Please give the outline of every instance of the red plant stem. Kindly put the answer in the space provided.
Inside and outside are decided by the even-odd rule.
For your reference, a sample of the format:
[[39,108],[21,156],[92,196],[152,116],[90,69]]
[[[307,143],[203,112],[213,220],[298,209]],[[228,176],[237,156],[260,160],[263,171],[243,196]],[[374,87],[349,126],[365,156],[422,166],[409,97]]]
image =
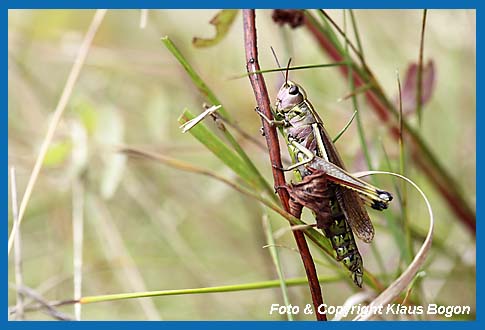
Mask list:
[[[316,317],[320,321],[327,321],[326,315],[318,313],[318,307],[323,304],[322,292],[319,284],[315,266],[307,243],[302,231],[293,231],[299,252],[302,259],[308,280]],[[260,70],[258,59],[257,42],[255,20],[255,11],[247,8],[243,13],[244,34],[247,71],[248,73]],[[262,120],[263,127],[271,161],[275,187],[285,186],[286,183],[283,171],[279,170],[282,166],[278,138],[276,129],[264,120]],[[268,93],[262,74],[251,74],[249,77],[259,109],[270,119],[272,115]],[[284,189],[276,189],[285,211],[290,212],[288,192]],[[301,214],[292,214],[297,218]]]
[[[405,136],[413,143],[412,156],[415,162],[423,171],[441,194],[446,201],[450,208],[458,218],[473,235],[476,235],[476,218],[474,213],[468,206],[461,195],[455,190],[450,190],[446,181],[452,178],[433,168],[441,166],[424,154],[422,141],[418,141],[411,133]],[[399,127],[393,122],[387,105],[379,97],[373,89],[368,89],[365,93],[366,99],[381,121],[388,124],[391,134],[395,139],[399,139]],[[320,46],[334,61],[339,62],[343,61],[344,57],[327,37],[327,36],[318,29],[311,20],[305,17],[305,25]],[[361,75],[355,70],[353,70],[354,87],[357,88],[367,83]],[[340,66],[339,68],[344,77],[348,79],[348,67],[344,66]]]

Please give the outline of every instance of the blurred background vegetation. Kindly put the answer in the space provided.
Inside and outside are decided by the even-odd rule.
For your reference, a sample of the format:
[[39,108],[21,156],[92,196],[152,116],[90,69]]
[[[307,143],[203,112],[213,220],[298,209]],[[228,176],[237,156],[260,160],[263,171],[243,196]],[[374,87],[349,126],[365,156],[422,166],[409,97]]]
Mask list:
[[[134,145],[201,166],[236,181],[235,175],[189,134],[181,134],[177,119],[185,107],[198,114],[204,101],[186,73],[159,39],[167,34],[219,98],[239,126],[255,138],[264,141],[259,132],[261,120],[254,112],[255,102],[248,78],[230,79],[246,72],[241,17],[240,12],[227,36],[217,46],[201,49],[192,46],[192,37],[213,37],[215,28],[208,23],[217,10],[149,10],[145,28],[140,26],[141,12],[136,10],[111,10],[101,24],[45,160],[21,226],[24,283],[50,301],[73,298],[73,252],[72,217],[84,216],[83,273],[83,296],[150,290],[181,289],[254,282],[277,278],[262,227],[262,207],[257,202],[212,179],[143,160],[128,158],[114,152],[113,146],[123,144]],[[22,195],[70,69],[94,13],[90,10],[9,10],[9,67],[9,166],[15,166],[19,201]],[[475,12],[462,10],[429,10],[425,36],[424,61],[434,60],[434,91],[424,110],[420,133],[449,173],[458,181],[465,199],[474,207],[476,194],[475,179]],[[407,156],[406,174],[421,186],[430,199],[436,216],[435,241],[419,284],[419,302],[449,305],[470,305],[475,311],[475,236],[463,226],[434,187]],[[125,320],[166,319],[170,320],[275,319],[267,314],[272,303],[282,303],[280,288],[262,290],[138,299],[83,305],[83,320]],[[354,10],[366,60],[388,96],[397,99],[396,69],[403,81],[408,66],[418,60],[422,11]],[[332,62],[317,46],[305,28],[280,27],[272,21],[269,9],[257,11],[259,52],[262,68],[276,67],[269,48],[273,46],[284,64],[291,55],[294,66]],[[349,93],[349,85],[335,67],[290,72],[290,77],[302,85],[332,135],[336,135],[354,113],[351,100],[337,101]],[[406,265],[384,215],[370,211],[377,232],[372,248],[358,242],[366,267],[389,283]],[[359,106],[374,169],[387,169],[382,148],[384,144],[394,170],[398,169],[400,148],[361,96]],[[354,123],[336,144],[350,171],[367,170]],[[275,239],[286,278],[305,276],[291,233],[287,232]],[[423,201],[409,188],[406,211],[417,248],[427,230],[428,218]],[[341,305],[357,290],[345,280],[322,284],[326,304]],[[245,150],[272,185],[268,154],[235,133]],[[313,246],[319,275],[339,274],[338,267]],[[307,285],[289,288],[290,302],[303,306],[311,301]],[[9,258],[9,306],[15,305],[13,254]],[[281,83],[280,73],[265,75],[272,100]],[[271,213],[273,232],[289,225]],[[390,179],[379,177],[379,185],[391,191],[395,187]],[[26,319],[50,319],[39,311],[26,314]],[[400,221],[401,211],[398,204],[391,209],[393,221]],[[328,12],[342,27],[342,10]],[[375,254],[382,259],[387,274],[382,274]],[[417,128],[416,114],[410,113],[406,118]],[[60,310],[72,316],[73,306],[64,306]],[[9,200],[9,229],[13,225]],[[297,319],[314,319],[301,314]]]

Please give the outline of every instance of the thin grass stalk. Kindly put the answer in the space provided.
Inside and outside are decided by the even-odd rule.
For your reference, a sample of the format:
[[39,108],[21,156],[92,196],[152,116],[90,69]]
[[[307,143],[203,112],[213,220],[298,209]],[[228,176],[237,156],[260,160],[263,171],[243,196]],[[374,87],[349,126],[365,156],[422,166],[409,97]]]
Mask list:
[[[407,261],[409,263],[415,255],[414,251],[413,242],[411,235],[411,231],[408,212],[407,207],[407,185],[403,182],[401,186],[402,196],[401,200],[402,210],[402,220],[403,226],[406,242],[407,252],[406,257],[408,258]],[[402,95],[401,84],[399,76],[397,72],[398,93],[399,99],[399,125],[400,131],[399,146],[400,174],[406,177],[406,158],[404,144],[405,142],[403,134],[403,120]],[[421,298],[424,297],[424,291],[420,281],[416,283],[418,293]],[[409,291],[403,301],[406,301],[410,292]]]
[[351,8],[349,11],[351,19],[351,21],[354,33],[355,33],[355,37],[357,42],[357,46],[358,50],[361,55],[362,59],[364,59],[365,58],[363,49],[360,37],[360,34],[357,25],[353,10]]
[[[399,249],[401,259],[403,258],[407,258],[406,256],[408,252],[407,247],[406,241],[404,235],[402,235],[403,228],[393,219],[386,217],[388,227],[390,231],[394,238],[395,243]],[[392,166],[387,152],[382,141],[380,145],[382,149],[382,152],[386,166],[390,172],[395,172]],[[393,184],[394,190],[397,194],[397,199],[402,206],[402,195],[400,187],[396,181],[397,180],[393,180]],[[399,261],[398,265],[400,265],[402,260]],[[400,271],[400,266],[398,266]]]
[[[106,260],[112,264],[114,268],[121,260],[123,265],[121,271],[115,273],[120,283],[130,291],[147,291],[144,279],[135,261],[131,256],[121,233],[114,221],[110,212],[98,197],[93,194],[87,194],[86,199],[86,209],[94,213],[85,216],[96,224],[96,231],[99,241],[102,245],[102,250],[105,256]],[[141,300],[137,302],[146,316],[150,320],[162,320],[160,314],[152,300]]]
[[332,142],[335,144],[346,131],[350,126],[355,118],[357,113],[357,110],[355,110],[348,122],[346,124],[336,136],[332,139]]
[[[348,47],[352,48],[353,52],[358,56],[360,61],[361,61],[362,66],[366,67],[367,66],[365,60],[361,51],[361,49],[357,49],[349,39],[346,32],[346,27],[344,27],[344,30],[340,29],[340,28],[330,16],[323,10],[319,10],[320,14],[325,17],[325,21],[328,21],[339,33],[344,39],[345,41],[345,45],[343,49],[343,54],[349,56]],[[346,24],[346,17],[344,13],[344,24]],[[353,24],[354,30],[355,32],[356,30],[356,24]],[[353,23],[355,23],[354,20]],[[335,41],[335,36],[334,39]]]
[[418,123],[420,127],[422,123],[422,85],[423,63],[424,44],[425,30],[427,15],[427,9],[423,9],[423,13],[420,43],[419,55],[417,73],[417,84],[416,111],[418,118]]
[[[266,239],[267,243],[268,250],[270,251],[271,257],[280,282],[280,286],[282,294],[283,300],[285,306],[289,306],[290,304],[287,287],[284,274],[279,256],[279,253],[276,247],[271,224],[268,217],[268,215],[265,211],[262,218],[262,224]],[[293,321],[293,317],[291,313],[287,313],[287,317],[288,321]]]
[[[371,159],[363,126],[360,109],[355,91],[355,83],[353,78],[353,71],[350,58],[349,49],[349,40],[347,37],[347,23],[346,12],[347,11],[343,10],[344,28],[343,33],[345,36],[344,53],[344,57],[348,65],[348,83],[351,96],[352,104],[356,112],[356,120],[359,139],[363,154],[366,161],[367,166],[369,170],[373,170],[372,160]],[[377,249],[375,244],[371,244],[371,250],[376,260],[381,273],[385,273],[386,271],[383,260],[379,250]],[[354,33],[357,34],[355,21],[353,23]],[[363,63],[365,63],[363,56],[361,58]],[[376,184],[374,178],[370,179]]]
[[[406,260],[409,263],[414,255],[412,242],[410,233],[409,220],[407,209],[407,187],[405,182],[402,182],[401,187],[401,197],[402,221],[404,234],[406,242],[406,248],[407,253],[405,254]],[[401,84],[398,72],[397,73],[397,85],[398,89],[399,109],[399,126],[400,134],[398,142],[399,142],[399,163],[400,167],[399,172],[401,175],[406,176],[406,165],[405,150],[404,145],[405,143],[403,133],[403,122],[402,95]]]
[[372,87],[370,84],[366,84],[364,85],[357,87],[359,88],[354,88],[354,91],[349,93],[338,99],[337,98],[337,102],[341,102],[346,100],[350,98],[355,95],[358,95],[363,93]]
[[[74,299],[80,299],[82,296],[82,283],[83,249],[84,217],[84,187],[81,178],[77,177],[73,179],[72,188],[72,211],[73,257],[73,271],[74,275],[73,277]],[[74,304],[74,316],[77,321],[81,320],[81,304]]]
[[[21,237],[21,233],[20,228],[17,232],[14,242],[14,264],[15,270],[16,296],[16,309],[15,320],[24,320],[24,297],[19,288],[23,287],[22,262]],[[13,223],[18,225],[18,213],[17,190],[16,175],[15,171],[15,167],[12,167],[10,173],[11,194],[12,212]]]
[[[362,149],[366,162],[367,166],[369,170],[373,170],[372,162],[368,148],[362,121],[361,114],[359,110],[359,106],[358,102],[357,97],[354,92],[355,90],[355,83],[353,78],[353,69],[351,64],[350,57],[348,50],[349,42],[346,37],[344,51],[344,57],[348,65],[348,78],[349,89],[351,93],[351,98],[353,107],[356,112],[356,120],[359,138]],[[344,24],[346,21],[345,9],[344,11]],[[344,27],[344,32],[343,32],[346,36],[346,24]]]
[[[25,311],[30,312],[37,311],[46,305],[52,308],[69,305],[77,303],[86,304],[132,299],[152,297],[172,296],[194,294],[222,293],[227,292],[235,292],[253,290],[258,290],[276,288],[280,286],[280,280],[269,280],[267,281],[219,286],[184,289],[165,290],[137,292],[123,293],[103,295],[89,296],[85,296],[78,300],[68,300],[44,302],[44,304],[26,306]],[[308,283],[307,277],[300,277],[285,279],[285,286],[290,287],[304,285]],[[326,283],[338,282],[343,279],[339,276],[321,276],[317,279],[321,282]],[[9,308],[9,312],[13,314],[17,310]]]
[[147,24],[148,18],[148,9],[141,9],[140,12],[140,21],[139,25],[140,29],[145,29]]
[[71,316],[61,312],[52,306],[47,300],[34,290],[26,286],[21,286],[23,287],[17,288],[24,296],[30,298],[35,301],[40,305],[39,309],[46,314],[55,319],[60,320],[70,321],[74,319]]

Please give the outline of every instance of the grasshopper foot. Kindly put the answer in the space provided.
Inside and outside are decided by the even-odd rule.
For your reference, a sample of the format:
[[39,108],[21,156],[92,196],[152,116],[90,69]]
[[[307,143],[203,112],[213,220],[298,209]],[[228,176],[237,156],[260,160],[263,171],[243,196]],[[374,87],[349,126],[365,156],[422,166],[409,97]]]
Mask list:
[[286,168],[278,166],[279,165],[272,164],[272,167],[281,171],[287,172],[285,171],[290,171],[291,169]]

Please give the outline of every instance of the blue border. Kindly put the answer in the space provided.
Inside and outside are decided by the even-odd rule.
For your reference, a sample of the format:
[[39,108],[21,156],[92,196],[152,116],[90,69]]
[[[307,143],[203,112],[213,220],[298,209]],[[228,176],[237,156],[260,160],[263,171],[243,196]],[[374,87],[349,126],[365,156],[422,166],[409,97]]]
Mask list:
[[[253,7],[262,8],[314,8],[323,6],[327,8],[367,8],[371,9],[394,8],[427,8],[431,9],[444,8],[476,8],[477,38],[477,59],[480,58],[482,36],[480,18],[482,18],[479,1],[437,1],[433,0],[391,1],[369,1],[363,2],[358,0],[328,1],[256,1],[252,0],[227,2],[219,0],[205,1],[167,1],[143,0],[132,3],[125,1],[115,1],[73,0],[68,2],[56,0],[21,0],[15,1],[5,0],[1,2],[5,32],[2,33],[2,45],[8,45],[8,9],[33,8],[170,8],[249,8]],[[323,327],[342,328],[359,327],[377,329],[386,329],[390,326],[397,328],[406,328],[410,326],[418,328],[438,329],[445,328],[485,328],[480,312],[483,305],[480,300],[483,287],[480,277],[482,273],[481,260],[481,254],[477,253],[477,321],[459,322],[442,321],[436,322],[367,322],[358,324],[347,322],[333,322],[324,324],[317,322],[260,322],[221,322],[213,321],[203,322],[199,321],[187,322],[121,322],[108,321],[100,322],[95,321],[87,322],[8,322],[6,316],[0,323],[0,328],[33,329],[49,327],[75,328],[110,327],[121,329],[130,329],[141,326],[145,328],[159,329],[161,327],[175,329],[195,328],[202,329],[212,328],[223,329],[231,328],[235,330],[253,328],[286,330],[290,328],[315,329]],[[8,203],[8,173],[8,152],[8,111],[5,111],[0,120],[4,133],[2,159],[7,168],[3,175],[4,189],[3,203]],[[483,226],[480,221],[483,174],[478,170],[477,175],[477,251],[480,251],[481,243],[480,236]],[[7,53],[4,49],[2,54],[6,79],[6,85],[3,89],[3,99],[8,110],[8,60]],[[485,138],[485,131],[477,130],[477,170],[482,163],[483,147],[481,140]],[[3,306],[6,313],[8,307],[7,292],[8,271],[6,267],[0,274],[5,291]],[[477,96],[480,94],[483,70],[481,64],[477,61]],[[477,98],[477,125],[484,120],[485,113],[478,111],[482,101]],[[6,247],[8,238],[8,232],[3,243]],[[8,217],[8,204],[6,211]]]
[[104,327],[122,330],[127,329],[133,329],[136,327],[142,327],[145,329],[200,329],[240,330],[257,329],[271,329],[286,330],[290,329],[317,330],[321,330],[326,328],[339,329],[389,329],[390,326],[394,329],[425,328],[428,330],[439,329],[475,329],[484,328],[479,326],[478,322],[430,321],[400,322],[396,321],[392,322],[361,322],[357,323],[348,321],[346,322],[323,322],[299,321],[295,322],[257,321],[164,321],[159,322],[109,321],[63,322],[61,323],[48,321],[44,322],[27,321],[23,322],[12,322],[8,323],[9,329],[37,329],[45,327],[52,327],[66,329],[93,329],[93,327]]
[[335,329],[346,329],[351,328],[355,330],[360,329],[389,329],[391,326],[393,329],[424,328],[428,330],[448,328],[461,329],[479,329],[479,322],[465,321],[453,322],[455,321],[399,321],[377,322],[352,322],[348,321],[338,322],[328,322],[298,321],[294,322],[276,321],[163,321],[159,322],[141,321],[85,321],[81,322],[27,321],[22,322],[8,322],[9,329],[37,329],[45,327],[52,327],[66,329],[91,329],[98,326],[122,330],[127,329],[133,330],[136,327],[142,327],[145,329],[192,329],[197,328],[198,330],[205,329],[236,330],[271,329],[286,330],[290,329],[317,330],[321,330],[330,328]]
[[[480,131],[480,123],[483,123],[485,119],[483,112],[478,110],[482,102],[480,97],[482,89],[483,65],[478,61],[476,63],[476,98],[477,102],[476,107],[476,160],[476,168],[479,169],[483,163],[484,151],[483,145],[481,142],[485,137],[485,131]],[[482,207],[480,202],[480,198],[483,198],[482,190],[484,179],[483,174],[479,171],[477,171],[476,178],[477,182],[476,187],[477,187],[476,196],[477,200],[476,205],[476,216],[477,220],[476,225],[476,252],[480,251],[483,244],[480,238],[483,228],[480,220],[482,211]],[[482,262],[483,258],[477,252],[476,265],[476,315],[478,323],[483,323],[483,317],[479,316],[479,309],[484,307],[480,300],[484,287],[480,280],[480,274],[483,274],[482,269]],[[476,16],[476,59],[478,60],[480,52],[481,48],[480,44],[483,39],[482,25],[479,20],[485,16],[480,14],[481,12],[477,7]]]
[[92,8],[142,8],[146,9],[157,8],[259,8],[263,9],[282,8],[317,8],[321,7],[328,8],[380,9],[421,8],[436,9],[443,8],[466,9],[477,8],[479,1],[452,1],[448,0],[438,1],[434,0],[384,1],[367,1],[347,0],[337,1],[333,0],[327,1],[304,0],[294,1],[285,0],[279,1],[259,1],[249,0],[245,1],[239,0],[229,2],[222,0],[200,1],[191,0],[173,1],[142,0],[136,2],[105,0],[72,0],[67,2],[58,0],[49,0],[41,2],[37,0],[20,0],[12,1],[4,0],[8,8],[83,8],[87,9]]

